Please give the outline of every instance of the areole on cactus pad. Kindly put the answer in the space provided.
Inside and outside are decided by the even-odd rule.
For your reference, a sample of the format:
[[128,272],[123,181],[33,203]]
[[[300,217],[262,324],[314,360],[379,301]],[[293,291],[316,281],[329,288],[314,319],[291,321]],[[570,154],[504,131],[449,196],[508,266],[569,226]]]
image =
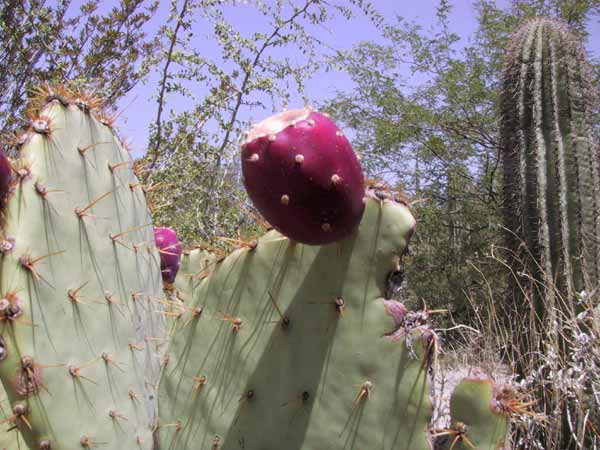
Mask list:
[[360,164],[346,137],[326,115],[306,108],[281,112],[262,121],[245,134],[242,146],[242,167],[245,186],[250,198],[261,213],[277,230],[291,239],[302,243],[315,245],[334,242],[346,237],[356,230],[364,210],[364,178]]

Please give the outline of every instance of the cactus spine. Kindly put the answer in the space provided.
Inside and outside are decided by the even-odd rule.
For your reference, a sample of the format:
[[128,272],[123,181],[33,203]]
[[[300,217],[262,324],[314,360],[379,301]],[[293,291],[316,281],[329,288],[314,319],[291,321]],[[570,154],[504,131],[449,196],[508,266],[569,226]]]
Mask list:
[[[526,287],[534,299],[538,317],[548,317],[553,324],[556,307],[573,310],[576,294],[582,291],[593,292],[600,278],[600,176],[598,160],[598,142],[594,134],[593,115],[598,104],[592,84],[591,70],[579,40],[560,22],[542,17],[528,22],[516,32],[509,50],[504,76],[501,103],[502,112],[501,139],[504,167],[504,206],[506,227],[509,232],[508,245],[515,274],[523,270],[532,276]],[[517,282],[525,279],[515,275],[513,285],[517,298],[522,298]]]

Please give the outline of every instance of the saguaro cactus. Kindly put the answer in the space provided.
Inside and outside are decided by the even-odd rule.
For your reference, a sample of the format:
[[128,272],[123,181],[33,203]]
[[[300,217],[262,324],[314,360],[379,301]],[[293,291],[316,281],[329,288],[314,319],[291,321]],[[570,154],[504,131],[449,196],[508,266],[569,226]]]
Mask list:
[[[544,18],[537,18],[526,23],[515,33],[510,47],[503,81],[501,138],[504,167],[504,198],[505,220],[515,277],[532,293],[540,317],[559,308],[573,308],[576,294],[585,291],[589,294],[596,293],[600,275],[600,176],[598,158],[598,142],[595,135],[593,118],[598,105],[589,65],[580,41],[562,22]],[[515,295],[521,298],[521,288],[515,286]],[[530,277],[518,277],[524,269]]]
[[14,180],[9,201],[3,212],[0,273],[0,331],[4,354],[0,361],[0,378],[8,394],[10,413],[6,427],[17,426],[31,449],[121,448],[151,449],[155,397],[153,389],[159,369],[154,347],[162,336],[159,330],[160,315],[152,312],[159,310],[162,287],[159,255],[154,243],[153,229],[143,192],[133,172],[133,161],[110,129],[98,119],[108,122],[94,106],[92,98],[61,90],[45,92],[33,108],[30,128],[19,138],[20,158],[13,162]]

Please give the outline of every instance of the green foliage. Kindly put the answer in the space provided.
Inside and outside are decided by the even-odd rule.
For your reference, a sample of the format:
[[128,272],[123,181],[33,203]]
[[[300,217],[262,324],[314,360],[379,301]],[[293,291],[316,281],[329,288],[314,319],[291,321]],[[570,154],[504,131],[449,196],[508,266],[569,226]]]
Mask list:
[[152,0],[125,0],[110,8],[106,8],[100,0],[88,0],[79,3],[79,8],[75,8],[70,1],[49,2],[42,0],[6,0],[0,6],[0,54],[3,60],[0,69],[0,135],[12,132],[15,127],[21,125],[18,121],[20,117],[24,117],[23,110],[36,86],[54,82],[83,85],[93,89],[113,106],[146,75],[148,67],[144,64],[157,47],[154,39],[146,35],[144,28],[156,10],[156,2]]
[[[478,31],[476,44],[458,50],[458,36],[449,32],[449,3],[443,2],[438,11],[438,29],[431,36],[424,33],[419,26],[402,20],[384,28],[385,44],[363,43],[349,53],[340,55],[339,65],[345,67],[358,86],[352,93],[340,93],[328,106],[334,116],[355,131],[355,145],[361,153],[363,163],[370,176],[379,176],[412,197],[415,202],[414,211],[420,230],[413,242],[413,258],[406,293],[419,303],[424,299],[436,305],[450,304],[461,320],[465,318],[465,295],[481,288],[481,276],[468,262],[480,262],[496,240],[498,225],[498,165],[495,130],[497,126],[494,113],[496,99],[494,70],[499,68],[497,45],[503,41],[495,31],[493,39],[487,36],[488,29]],[[408,64],[411,77],[401,75]]]
[[122,147],[110,128],[100,122],[106,117],[93,108],[93,98],[56,90],[36,102],[30,127],[23,137],[24,144],[19,150],[19,159],[14,161],[15,175],[14,193],[3,213],[1,270],[0,274],[1,310],[0,333],[6,356],[0,363],[0,378],[7,391],[13,413],[3,427],[16,426],[31,449],[48,448],[44,442],[49,441],[52,449],[94,448],[99,444],[108,449],[133,448],[151,449],[156,400],[153,390],[158,374],[154,337],[161,337],[159,311],[162,288],[159,259],[144,195],[134,174],[130,155]]

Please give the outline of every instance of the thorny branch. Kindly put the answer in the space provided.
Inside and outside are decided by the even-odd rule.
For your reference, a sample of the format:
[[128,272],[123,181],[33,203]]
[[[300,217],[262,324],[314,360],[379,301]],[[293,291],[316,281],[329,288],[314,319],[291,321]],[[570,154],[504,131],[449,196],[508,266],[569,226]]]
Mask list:
[[154,153],[144,178],[144,183],[146,183],[152,171],[155,167],[160,155],[160,147],[162,143],[162,116],[165,100],[165,94],[169,72],[169,67],[173,60],[173,54],[179,32],[188,9],[189,0],[184,0],[182,7],[177,19],[177,23],[172,33],[166,58],[161,75],[160,86],[160,90],[158,98],[158,109],[155,124],[156,129],[153,141],[149,146],[149,151]]

